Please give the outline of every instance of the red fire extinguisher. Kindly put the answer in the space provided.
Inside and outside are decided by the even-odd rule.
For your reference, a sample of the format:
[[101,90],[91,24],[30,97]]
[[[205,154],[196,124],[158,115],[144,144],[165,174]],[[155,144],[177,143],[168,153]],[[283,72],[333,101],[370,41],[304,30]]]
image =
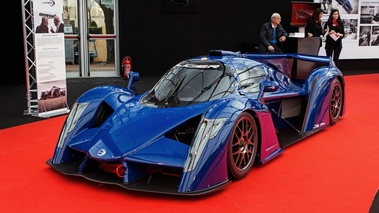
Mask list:
[[132,62],[131,57],[127,56],[125,57],[124,57],[122,61],[123,75],[125,78],[129,78],[129,73],[131,72],[132,66]]

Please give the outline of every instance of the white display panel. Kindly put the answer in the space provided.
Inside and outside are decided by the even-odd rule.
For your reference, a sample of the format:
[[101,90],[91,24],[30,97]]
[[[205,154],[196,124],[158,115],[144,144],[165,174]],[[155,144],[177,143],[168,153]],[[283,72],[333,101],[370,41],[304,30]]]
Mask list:
[[[342,41],[343,43],[343,48],[339,59],[375,59],[379,58],[379,0],[332,0],[326,1],[316,0],[313,2],[322,3],[321,7],[325,12],[322,19],[324,22],[328,19],[330,11],[333,8],[338,9],[342,20],[344,22],[345,30],[345,36]],[[324,41],[318,55],[326,55],[324,48],[325,44]]]

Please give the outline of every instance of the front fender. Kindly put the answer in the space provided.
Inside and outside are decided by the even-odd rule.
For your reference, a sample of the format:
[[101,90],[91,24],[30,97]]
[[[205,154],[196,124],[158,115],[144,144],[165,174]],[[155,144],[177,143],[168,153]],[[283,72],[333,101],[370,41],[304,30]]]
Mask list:
[[[116,86],[99,86],[94,88],[93,88],[84,93],[78,98],[76,102],[78,103],[89,102],[93,105],[99,105],[101,101],[106,100],[106,102],[111,106],[115,106],[114,110],[115,109],[121,104],[137,95],[134,91],[122,87]],[[123,95],[119,98],[118,95]]]
[[[189,154],[185,164],[184,171],[180,184],[179,191],[185,193],[204,190],[209,190],[229,181],[227,161],[228,149],[228,143],[235,121],[242,112],[253,108],[258,110],[262,110],[263,105],[253,102],[248,102],[247,99],[242,98],[238,100],[229,102],[224,100],[215,105],[211,106],[204,115],[191,145]],[[222,127],[220,127],[220,123],[222,123]]]
[[[329,108],[330,101],[331,83],[335,78],[339,78],[338,73],[328,72],[323,71],[319,70],[321,71],[314,72],[310,77],[307,83],[309,94],[307,108],[304,125],[302,131],[302,132],[306,132],[318,129],[323,128],[330,125]],[[341,85],[344,86],[344,82],[341,82]]]
[[228,181],[227,160],[227,142],[235,120],[239,113],[241,113],[246,106],[240,102],[236,101],[230,102],[225,100],[211,106],[204,114],[202,118],[193,141],[191,145],[188,157],[185,164],[183,174],[178,191],[180,192],[187,193],[196,191],[209,190],[217,185]]
[[61,131],[55,151],[53,163],[59,163],[70,160],[70,156],[67,150],[67,144],[83,131],[89,129],[94,128],[96,116],[98,110],[100,105],[105,102],[114,109],[115,109],[128,100],[130,100],[134,95],[134,93],[128,90],[124,89],[120,87],[104,86],[99,86],[101,87],[96,87],[88,91],[79,97],[66,119]]
[[92,128],[95,122],[96,116],[97,111],[101,105],[105,102],[114,110],[115,110],[127,101],[134,97],[135,93],[132,91],[125,89],[121,87],[113,86],[100,86],[92,89],[83,94],[77,101],[78,104],[85,103],[89,103],[82,115],[78,120],[76,127],[74,132],[73,130],[73,135],[85,129]]

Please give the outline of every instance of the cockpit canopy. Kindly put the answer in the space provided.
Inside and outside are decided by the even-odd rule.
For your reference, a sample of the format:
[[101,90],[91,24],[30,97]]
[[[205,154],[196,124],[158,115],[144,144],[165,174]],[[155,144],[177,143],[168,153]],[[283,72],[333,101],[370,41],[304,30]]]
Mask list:
[[236,88],[247,90],[250,92],[259,92],[259,81],[266,76],[266,73],[260,64],[255,62],[250,65],[246,65],[247,61],[254,62],[245,58],[243,63],[239,63],[226,65],[222,62],[217,60],[191,60],[183,61],[170,69],[157,83],[149,93],[142,99],[142,103],[147,104],[151,104],[160,107],[169,107],[182,106],[200,103],[222,98],[234,92]]

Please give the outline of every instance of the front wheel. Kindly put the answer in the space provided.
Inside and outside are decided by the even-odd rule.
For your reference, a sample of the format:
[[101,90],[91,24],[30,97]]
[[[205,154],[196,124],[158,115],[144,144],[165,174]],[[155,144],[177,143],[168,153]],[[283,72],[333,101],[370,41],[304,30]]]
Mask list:
[[341,84],[338,79],[334,79],[331,84],[330,97],[329,109],[330,125],[334,125],[338,120],[341,114],[343,97],[343,93]]
[[232,132],[228,142],[228,169],[231,179],[241,179],[245,177],[251,169],[255,160],[257,152],[258,142],[258,129],[255,120],[252,115],[246,112],[242,112],[239,116],[234,124]]

